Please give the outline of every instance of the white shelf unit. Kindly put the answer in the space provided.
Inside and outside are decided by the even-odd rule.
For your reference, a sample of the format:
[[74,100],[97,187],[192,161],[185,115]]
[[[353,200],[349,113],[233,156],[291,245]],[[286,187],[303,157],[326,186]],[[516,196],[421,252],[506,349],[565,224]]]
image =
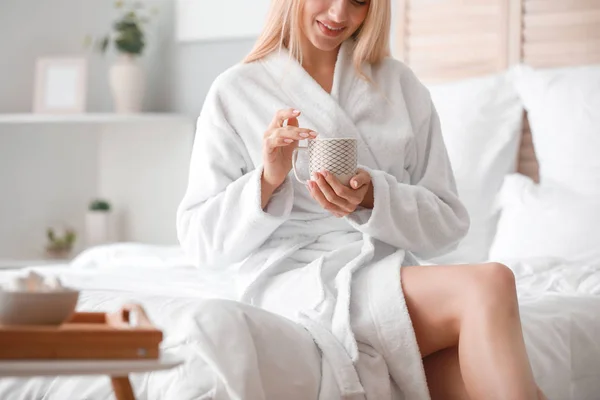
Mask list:
[[0,268],[17,268],[37,262],[39,252],[46,246],[46,229],[51,226],[74,228],[78,235],[74,250],[74,255],[87,247],[85,240],[85,212],[90,200],[98,196],[108,199],[113,204],[116,240],[158,244],[176,244],[175,213],[187,185],[188,170],[195,128],[195,118],[173,113],[145,113],[135,114],[91,113],[62,115],[48,114],[5,114],[0,116]]
[[190,117],[178,114],[170,113],[149,113],[127,114],[103,113],[60,114],[44,114],[26,113],[4,114],[0,114],[0,125],[5,124],[41,124],[64,123],[125,123],[148,122],[180,122],[189,121]]

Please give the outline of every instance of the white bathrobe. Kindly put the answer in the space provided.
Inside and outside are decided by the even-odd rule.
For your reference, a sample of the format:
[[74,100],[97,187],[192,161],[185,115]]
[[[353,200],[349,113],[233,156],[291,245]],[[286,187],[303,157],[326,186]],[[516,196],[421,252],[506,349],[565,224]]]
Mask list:
[[[331,95],[324,91],[286,51],[276,52],[257,62],[237,65],[220,75],[211,87],[198,120],[187,191],[178,211],[177,226],[181,245],[198,267],[213,278],[229,280],[236,288],[238,300],[281,314],[305,326],[323,353],[323,378],[319,399],[429,399],[421,358],[404,299],[400,279],[400,266],[416,263],[412,254],[427,258],[452,250],[469,229],[468,215],[457,196],[454,178],[440,130],[440,124],[427,90],[406,66],[390,57],[378,65],[364,65],[363,69],[373,84],[358,77],[352,62],[352,42],[348,41],[341,46],[336,64]],[[336,218],[312,199],[306,187],[289,175],[271,199],[265,210],[261,209],[262,137],[277,110],[291,107],[300,110],[299,126],[317,131],[320,137],[351,137],[359,140],[359,166],[371,174],[374,188],[373,210],[360,208],[346,218]]]

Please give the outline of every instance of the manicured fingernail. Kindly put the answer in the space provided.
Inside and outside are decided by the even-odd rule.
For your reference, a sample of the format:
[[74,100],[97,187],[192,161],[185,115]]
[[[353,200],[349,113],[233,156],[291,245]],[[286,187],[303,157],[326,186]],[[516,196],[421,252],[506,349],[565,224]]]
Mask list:
[[316,172],[312,174],[312,177],[315,182],[318,178],[318,175]]
[[293,112],[293,114],[300,114],[300,111],[296,109],[294,109]]
[[304,138],[309,137],[309,134],[304,132],[301,132],[299,135]]
[[311,136],[315,137],[319,134],[313,131],[311,131],[310,134]]
[[358,185],[359,184],[355,181],[352,181],[352,185],[355,189]]
[[329,176],[328,175],[328,172],[325,170],[324,170],[320,173],[325,177]]
[[284,139],[284,142],[288,143],[292,143],[294,141],[291,139]]

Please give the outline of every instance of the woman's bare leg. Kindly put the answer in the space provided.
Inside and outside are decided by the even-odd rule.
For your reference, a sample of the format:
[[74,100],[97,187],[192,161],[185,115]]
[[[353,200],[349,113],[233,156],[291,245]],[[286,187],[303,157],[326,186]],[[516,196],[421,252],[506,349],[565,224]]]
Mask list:
[[424,358],[423,362],[429,389],[432,400],[470,400],[468,395],[462,378],[459,364],[458,351],[458,347],[451,347],[436,352]]
[[408,308],[423,358],[442,350],[458,346],[459,366],[466,391],[471,400],[486,399],[534,400],[539,398],[523,340],[514,280],[514,274],[506,267],[495,262],[481,265],[427,266],[402,268],[402,284]]
[[[465,387],[460,368],[457,347],[452,347],[438,351],[426,357],[423,361],[429,389],[432,400],[471,400]],[[538,387],[538,400],[548,400]]]

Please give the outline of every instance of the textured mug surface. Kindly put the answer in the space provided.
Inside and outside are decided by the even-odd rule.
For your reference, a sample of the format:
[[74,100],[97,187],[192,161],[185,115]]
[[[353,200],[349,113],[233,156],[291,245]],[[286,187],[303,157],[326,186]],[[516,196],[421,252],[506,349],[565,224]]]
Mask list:
[[295,163],[298,151],[303,150],[308,151],[308,166],[311,177],[314,172],[319,172],[325,170],[333,174],[343,185],[348,185],[351,177],[355,175],[357,171],[357,140],[353,138],[328,138],[324,139],[309,139],[307,148],[298,148],[293,156],[294,166],[294,173],[299,181],[306,184],[306,182],[299,178],[297,169]]

